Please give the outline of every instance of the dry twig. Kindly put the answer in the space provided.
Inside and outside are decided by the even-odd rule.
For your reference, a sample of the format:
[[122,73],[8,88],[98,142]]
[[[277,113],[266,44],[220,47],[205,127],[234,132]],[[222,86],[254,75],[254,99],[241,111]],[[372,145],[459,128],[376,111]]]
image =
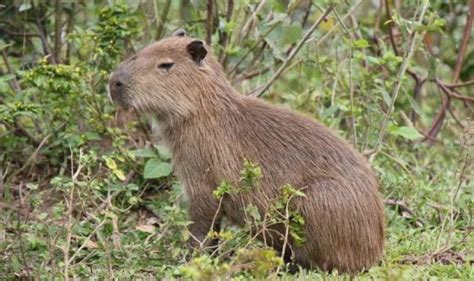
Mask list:
[[335,5],[330,5],[323,14],[312,26],[305,34],[301,40],[300,40],[296,46],[291,52],[288,57],[273,76],[272,76],[268,82],[259,89],[255,91],[255,93],[250,95],[259,97],[268,90],[270,86],[274,83],[292,60],[307,41],[311,35],[321,23],[333,9]]
[[[398,96],[401,86],[403,77],[407,71],[409,63],[417,45],[420,43],[425,33],[426,32],[420,32],[414,31],[411,35],[410,41],[401,66],[397,75],[397,82],[393,91],[391,98],[391,102],[383,120],[381,126],[377,140],[376,144],[374,146],[371,150],[364,152],[365,155],[369,157],[370,160],[372,160],[380,150],[382,142],[386,132],[386,128],[391,114],[394,110],[394,106]],[[428,8],[429,4],[429,0],[424,0],[418,20],[418,24],[422,24],[421,23]]]
[[171,5],[171,0],[167,0],[164,5],[163,5],[161,14],[159,14],[158,9],[158,0],[156,0],[153,2],[155,13],[155,15],[157,27],[157,31],[155,36],[155,40],[157,40],[161,38],[163,34],[165,24]]
[[207,11],[206,30],[206,43],[211,46],[213,30],[214,8],[214,1],[212,0],[208,0],[207,3]]
[[399,213],[402,217],[413,220],[413,224],[417,227],[422,227],[426,224],[420,219],[415,217],[415,216],[414,212],[410,209],[408,207],[405,202],[401,200],[391,199],[384,199],[384,204],[389,206],[393,206],[397,207]]
[[[452,84],[456,84],[458,82],[463,62],[467,48],[468,43],[470,38],[473,23],[474,13],[474,1],[471,1],[470,4],[469,13],[463,33],[462,41],[461,45],[454,70],[452,81]],[[432,124],[425,134],[431,138],[435,138],[439,132],[442,126],[444,120],[446,109],[450,107],[450,95],[442,104],[441,108],[437,112],[436,116],[432,122]]]

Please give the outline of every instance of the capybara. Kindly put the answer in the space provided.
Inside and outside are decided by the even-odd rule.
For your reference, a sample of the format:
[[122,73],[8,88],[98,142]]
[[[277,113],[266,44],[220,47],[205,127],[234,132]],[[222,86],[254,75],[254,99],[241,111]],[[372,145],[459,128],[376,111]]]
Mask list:
[[[317,268],[328,271],[336,269],[340,272],[354,273],[368,268],[381,260],[384,244],[384,220],[383,207],[377,181],[367,161],[350,144],[310,117],[237,92],[226,78],[221,67],[203,41],[186,36],[181,29],[169,37],[150,45],[120,64],[110,77],[109,90],[113,101],[124,108],[131,108],[155,116],[159,122],[159,131],[163,144],[170,149],[174,171],[182,184],[189,199],[189,218],[192,222],[189,229],[195,241],[205,241],[209,230],[218,230],[220,219],[224,216],[233,223],[242,226],[245,222],[245,207],[250,204],[256,206],[261,214],[265,214],[279,197],[283,186],[290,185],[306,195],[296,196],[290,205],[304,218],[303,231],[305,242],[297,243],[292,237],[284,236],[285,228],[281,222],[259,236],[277,250],[287,252],[286,259],[307,268]],[[232,194],[226,194],[221,201],[213,195],[213,191],[225,180],[238,186],[245,160],[260,166],[262,176],[254,190]]]

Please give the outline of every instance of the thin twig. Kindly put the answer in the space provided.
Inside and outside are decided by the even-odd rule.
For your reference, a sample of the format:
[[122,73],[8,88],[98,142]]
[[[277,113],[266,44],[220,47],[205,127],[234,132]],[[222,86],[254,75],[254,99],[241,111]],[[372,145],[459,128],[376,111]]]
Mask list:
[[[48,59],[52,59],[50,57],[51,52],[49,47],[46,27],[43,22],[43,20],[44,20],[49,16],[44,9],[37,9],[40,11],[39,13],[45,15],[42,17],[37,17],[35,21],[35,24],[38,30],[38,34],[41,40],[43,51],[44,56],[50,58]],[[34,2],[35,1],[31,2],[33,10],[34,9],[36,9],[35,6]]]
[[341,22],[343,22],[354,13],[359,6],[365,1],[361,0],[360,0],[352,6],[350,10],[341,18],[337,21],[327,33],[325,33],[323,37],[318,39],[314,38],[309,39],[307,42],[311,42],[315,40],[317,40],[316,45],[313,47],[317,48],[328,38],[332,35],[333,32],[337,31],[339,27]]
[[[417,45],[422,41],[425,32],[420,32],[414,31],[412,34],[410,43],[404,57],[403,61],[396,78],[397,82],[393,91],[391,98],[391,102],[383,120],[381,126],[377,140],[376,144],[374,146],[371,150],[364,152],[364,155],[368,156],[371,161],[380,150],[382,142],[386,132],[386,128],[391,114],[394,110],[394,106],[398,96],[401,86],[403,78],[408,68],[409,63]],[[420,25],[424,17],[425,13],[428,8],[429,4],[429,0],[424,0],[420,15],[417,23]]]
[[474,79],[464,82],[462,82],[450,84],[445,84],[446,87],[451,88],[465,87],[466,86],[474,85]]
[[244,80],[247,80],[257,76],[259,76],[269,71],[270,69],[270,67],[265,67],[262,69],[257,69],[253,71],[241,73],[243,74],[237,78],[233,80],[232,79],[232,84],[238,83]]
[[256,10],[252,11],[252,14],[245,24],[244,23],[243,27],[238,35],[236,42],[237,44],[240,43],[240,39],[246,37],[248,32],[249,32],[250,28],[257,17],[257,15],[266,3],[266,0],[262,0],[255,9]]
[[61,0],[55,0],[55,24],[54,45],[54,52],[53,57],[54,61],[56,64],[60,63],[60,59],[61,41],[61,21],[62,5]]
[[398,164],[401,169],[404,170],[405,174],[409,175],[413,183],[413,181],[415,177],[414,176],[412,173],[409,168],[407,168],[405,163],[404,163],[396,157],[394,157],[388,153],[381,151],[380,153],[397,164]]
[[389,36],[392,47],[395,55],[398,56],[399,54],[396,44],[395,40],[394,31],[394,24],[391,13],[390,2],[389,0],[385,0],[385,6],[387,17],[389,20]]
[[[72,238],[72,229],[74,225],[73,220],[73,205],[74,199],[75,185],[73,185],[69,191],[69,200],[65,196],[65,201],[67,208],[67,221],[66,244],[62,249],[63,253],[64,265],[64,270],[63,272],[65,280],[69,280],[69,255]],[[71,177],[73,177],[74,167],[73,151],[71,148]]]
[[401,216],[405,218],[412,219],[415,226],[419,227],[423,227],[425,224],[421,219],[417,218],[412,210],[408,208],[408,207],[403,201],[389,198],[384,200],[384,204],[389,206],[393,206],[397,207],[399,212]]
[[[219,43],[221,46],[221,50],[219,54],[219,61],[223,67],[225,69],[226,69],[227,63],[227,59],[228,57],[226,53],[226,49],[228,45],[229,41],[229,33],[225,30],[220,37],[220,41]],[[234,7],[234,0],[228,0],[227,3],[226,19],[226,23],[230,22],[232,18]]]
[[474,14],[474,1],[471,1],[469,7],[469,13],[463,33],[463,37],[458,57],[457,58],[454,70],[453,78],[452,79],[452,83],[457,83],[459,80],[459,78],[463,64],[464,59],[468,44],[468,43],[470,39],[473,22]]
[[446,109],[450,106],[450,97],[449,95],[445,98],[444,99],[442,95],[441,107],[438,111],[433,120],[430,128],[428,131],[424,133],[425,137],[426,138],[422,141],[431,140],[429,141],[436,139],[436,136],[440,129],[445,116]]
[[29,264],[25,254],[22,235],[21,211],[23,210],[24,206],[24,199],[22,194],[23,192],[22,190],[23,182],[20,182],[19,189],[19,205],[18,212],[17,217],[18,215],[17,226],[17,238],[19,242],[19,248],[22,262],[27,274],[27,278],[29,279],[30,277]]
[[163,34],[165,22],[169,13],[170,8],[171,4],[171,0],[167,0],[163,6],[161,14],[159,16],[158,7],[158,0],[153,1],[155,13],[157,27],[157,31],[155,36],[155,40],[157,40],[161,38]]
[[39,34],[35,33],[28,33],[25,31],[19,32],[11,31],[5,28],[0,27],[0,31],[1,31],[9,35],[13,36],[30,37],[40,37]]
[[[420,94],[423,86],[426,81],[426,79],[425,78],[421,78],[419,75],[414,72],[410,72],[412,73],[411,75],[414,80],[415,80],[415,84],[413,92],[413,100],[418,104],[422,103],[421,102]],[[414,108],[412,108],[411,117],[411,122],[415,123],[417,116],[417,114]],[[409,70],[410,69],[407,69],[407,73],[410,73]]]
[[[391,12],[390,1],[386,0],[381,0],[380,5],[382,10],[382,6],[385,6],[386,15],[389,20],[388,24],[389,26],[389,40],[392,47],[393,51],[396,56],[399,56],[399,53],[395,38],[401,36],[401,33],[395,34],[395,27]],[[426,78],[423,78],[414,71],[408,68],[407,67],[406,73],[410,75],[415,81],[415,85],[413,93],[413,98],[416,102],[420,102],[419,98],[422,87],[426,80]],[[416,121],[416,112],[412,109],[411,117],[411,121],[414,122]]]
[[312,1],[309,1],[309,3],[306,9],[306,12],[303,18],[301,25],[302,28],[304,28],[308,20],[309,16],[311,13],[311,9],[313,4]]
[[31,165],[32,166],[35,162],[38,154],[41,148],[46,144],[48,140],[51,136],[51,134],[49,134],[40,142],[34,152],[28,158],[20,169],[16,171],[14,175],[16,176],[23,172],[25,169]]
[[[469,13],[463,33],[461,46],[459,51],[455,66],[452,80],[452,84],[456,84],[458,82],[461,70],[467,47],[471,34],[472,27],[473,23],[474,13],[474,1],[470,1]],[[444,119],[445,115],[445,111],[450,105],[450,99],[448,98],[444,104],[443,102],[441,107],[438,111],[435,118],[432,123],[431,127],[427,131],[426,135],[430,136],[431,138],[435,138],[441,129]]]
[[21,126],[21,125],[17,120],[14,124],[14,126],[12,129],[10,124],[2,120],[0,120],[0,124],[2,124],[6,126],[7,128],[11,128],[13,134],[19,137],[25,137],[35,146],[37,146],[41,143],[35,139],[34,136]]
[[213,27],[214,11],[214,1],[212,0],[208,0],[207,3],[207,11],[206,30],[206,43],[209,45],[211,45],[212,41]]
[[255,94],[251,94],[254,96],[259,97],[268,90],[271,85],[275,82],[291,61],[296,55],[311,35],[321,23],[333,9],[335,5],[330,5],[323,14],[312,26],[305,34],[301,40],[300,40],[296,46],[291,52],[288,57],[273,76],[270,79],[260,90],[257,90]]
[[[445,93],[447,96],[447,101],[450,101],[450,98],[453,97],[460,97],[462,98],[459,98],[465,102],[468,101],[463,99],[464,98],[468,98],[454,93],[452,93],[452,91],[445,86],[441,81],[436,81],[438,88],[440,88],[444,94]],[[462,128],[465,128],[456,116],[450,106],[445,106],[444,110],[444,114],[445,114],[445,110],[448,110],[451,115],[457,124]],[[474,98],[472,101],[474,102]]]
[[470,150],[469,143],[466,143],[466,139],[465,137],[461,147],[460,155],[463,159],[462,166],[460,166],[458,185],[455,188],[454,192],[451,192],[450,200],[449,215],[445,216],[443,220],[441,230],[437,240],[437,251],[440,251],[440,245],[443,232],[447,227],[447,237],[446,241],[441,249],[446,248],[450,248],[453,246],[449,246],[450,240],[451,240],[455,225],[455,220],[457,219],[455,206],[458,200],[458,196],[462,189],[463,183],[467,183],[467,179],[470,179],[471,169],[468,168],[472,165],[472,160],[470,156]]
[[[290,201],[288,201],[285,207],[285,219],[284,223],[285,225],[284,242],[283,244],[280,258],[281,258],[283,261],[286,253],[286,248],[288,244],[289,236],[290,221],[289,206],[289,202]],[[281,265],[279,265],[276,271],[276,275],[277,275],[281,268]],[[294,196],[292,195],[289,200]]]
[[84,241],[82,245],[76,250],[75,251],[73,255],[69,258],[68,263],[71,263],[84,247],[86,247],[89,242],[94,234],[107,222],[107,218],[105,218],[101,223],[94,228],[94,229],[88,236]]
[[9,62],[7,54],[4,48],[3,50],[2,48],[1,53],[2,57],[6,67],[9,74],[14,75],[14,77],[13,79],[9,81],[10,88],[15,92],[19,92],[17,91],[21,90],[20,87],[13,70]]
[[458,94],[451,91],[448,87],[448,85],[444,84],[441,80],[437,79],[436,80],[436,84],[442,89],[444,93],[450,97],[454,98],[459,99],[470,102],[474,102],[474,97],[469,97],[461,95]]
[[260,37],[247,51],[232,68],[228,73],[228,75],[230,75],[237,70],[240,65],[245,59],[253,50],[256,47],[263,41],[265,45],[265,43],[264,41],[267,35],[275,29],[281,22],[282,21],[279,21],[273,25],[261,36]]
[[[0,198],[5,198],[3,197],[4,191],[4,180],[6,177],[6,171],[5,174],[2,166],[0,166]],[[3,213],[3,210],[1,204],[0,207],[0,213]]]
[[356,148],[358,144],[357,137],[356,124],[355,120],[354,105],[354,88],[353,84],[352,65],[353,54],[352,43],[352,38],[353,37],[349,36],[350,40],[349,45],[349,53],[350,51],[349,60],[349,85],[350,103],[351,123],[352,128],[353,140],[353,144]]
[[[75,10],[76,6],[75,3],[71,3],[70,10],[67,14],[68,14],[67,24],[66,31],[67,35],[71,34],[73,30],[74,26],[74,16],[76,9]],[[70,63],[71,52],[72,48],[72,44],[71,40],[66,40],[66,56],[65,63],[68,64]]]
[[[209,232],[210,231],[214,231],[214,228],[220,216],[223,201],[223,197],[221,197],[219,201],[218,206],[214,215],[211,224]],[[200,248],[203,249],[205,244],[206,244],[208,239],[210,236],[211,235],[207,235],[203,241],[199,241],[195,236],[191,236],[200,244]]]

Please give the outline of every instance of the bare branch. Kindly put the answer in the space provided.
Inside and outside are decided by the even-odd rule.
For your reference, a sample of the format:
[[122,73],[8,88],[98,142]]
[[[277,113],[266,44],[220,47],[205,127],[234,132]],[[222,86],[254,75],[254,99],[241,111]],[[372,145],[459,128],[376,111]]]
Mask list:
[[55,0],[55,25],[54,44],[54,48],[53,59],[55,63],[60,63],[60,52],[62,43],[61,42],[61,22],[62,5],[61,0]]
[[[458,82],[465,54],[470,37],[472,28],[474,13],[474,1],[471,1],[469,10],[470,10],[463,33],[463,37],[459,53],[456,62],[453,75],[452,82],[454,84]],[[444,103],[443,101],[442,106],[438,111],[435,118],[432,123],[431,127],[427,131],[426,135],[430,136],[430,138],[435,138],[441,129],[444,120],[445,114],[445,110],[450,107],[450,97]]]
[[207,3],[207,12],[206,31],[206,42],[209,46],[212,42],[213,26],[213,22],[214,16],[213,18],[214,5],[214,1],[212,0],[208,0]]
[[[391,98],[391,102],[389,107],[382,122],[381,127],[377,141],[373,148],[370,150],[363,153],[370,158],[368,160],[372,160],[375,156],[381,149],[381,144],[385,135],[386,128],[391,114],[394,110],[394,106],[398,96],[401,86],[403,77],[407,71],[409,63],[417,45],[422,41],[425,32],[420,32],[414,31],[411,36],[409,45],[404,57],[404,59],[397,75],[397,82],[393,91]],[[428,8],[429,4],[429,0],[424,0],[419,17],[417,21],[419,23],[421,23]]]
[[321,23],[333,9],[335,5],[330,5],[323,14],[312,26],[305,34],[301,40],[300,40],[296,46],[291,52],[288,57],[273,76],[270,79],[260,90],[257,90],[255,94],[251,94],[254,96],[259,97],[268,90],[271,85],[275,82],[291,61],[296,55],[312,34]]
[[269,33],[274,30],[274,28],[278,26],[281,22],[278,22],[273,25],[256,41],[247,51],[232,68],[228,73],[228,75],[230,75],[236,71],[240,65],[251,52],[263,41],[265,46],[265,44],[266,44],[264,40]]
[[467,86],[474,85],[474,79],[464,82],[462,82],[450,84],[445,84],[446,87],[451,88],[465,87]]
[[165,5],[163,5],[163,8],[160,15],[159,16],[158,7],[158,0],[155,0],[154,3],[155,14],[157,27],[157,31],[155,36],[155,40],[157,40],[161,38],[163,34],[165,22],[166,22],[169,12],[171,4],[171,0],[166,1]]
[[5,28],[0,27],[0,31],[4,32],[12,36],[30,37],[39,37],[39,34],[35,33],[27,33],[26,31],[20,32],[11,31]]
[[437,79],[436,80],[436,84],[442,89],[445,94],[452,98],[454,98],[462,100],[469,102],[474,102],[474,97],[469,97],[457,94],[458,93],[452,92],[449,88],[449,86],[444,84],[441,80]]
[[468,43],[470,39],[473,22],[474,12],[474,1],[471,1],[470,4],[469,9],[469,13],[463,33],[463,37],[461,45],[454,70],[453,78],[452,79],[452,83],[456,83],[458,82],[463,63],[468,44]]
[[[8,73],[14,75],[13,69],[12,69],[8,59],[7,53],[6,53],[5,49],[2,49],[1,52],[2,57],[6,67]],[[16,77],[9,81],[10,88],[15,92],[17,92],[21,90],[18,82],[16,78]]]
[[252,15],[250,17],[243,26],[240,33],[239,33],[237,38],[236,43],[240,43],[241,38],[245,38],[246,37],[254,22],[257,17],[257,15],[262,8],[263,8],[266,3],[266,0],[262,0],[254,10],[255,11],[251,11]]
[[[219,54],[219,61],[222,65],[224,69],[226,68],[227,64],[227,55],[225,52],[228,44],[229,36],[228,32],[224,31],[221,36],[219,44],[221,45],[221,50]],[[227,4],[226,21],[227,23],[231,21],[234,7],[234,0],[228,0]]]
[[406,203],[401,200],[391,199],[390,198],[384,200],[384,204],[388,206],[393,206],[397,207],[399,213],[402,217],[413,220],[414,225],[418,227],[422,227],[426,224],[423,221],[418,218],[416,218],[414,213],[406,204]]
[[392,18],[390,5],[390,1],[389,0],[385,0],[385,6],[387,17],[389,20],[389,36],[392,47],[395,54],[396,55],[398,56],[399,54],[396,44],[395,40],[394,29],[394,24]]

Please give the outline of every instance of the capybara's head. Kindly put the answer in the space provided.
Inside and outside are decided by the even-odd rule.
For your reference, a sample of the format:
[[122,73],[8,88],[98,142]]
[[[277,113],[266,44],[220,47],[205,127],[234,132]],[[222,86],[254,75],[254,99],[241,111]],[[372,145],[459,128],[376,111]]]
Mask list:
[[133,108],[143,112],[152,112],[163,118],[175,116],[184,116],[199,109],[204,94],[212,92],[212,88],[217,86],[221,80],[225,80],[219,65],[216,61],[208,52],[208,48],[202,40],[187,37],[183,30],[178,30],[170,37],[161,40],[143,49],[133,56],[121,63],[111,75],[109,81],[109,92],[113,101],[124,108]]

